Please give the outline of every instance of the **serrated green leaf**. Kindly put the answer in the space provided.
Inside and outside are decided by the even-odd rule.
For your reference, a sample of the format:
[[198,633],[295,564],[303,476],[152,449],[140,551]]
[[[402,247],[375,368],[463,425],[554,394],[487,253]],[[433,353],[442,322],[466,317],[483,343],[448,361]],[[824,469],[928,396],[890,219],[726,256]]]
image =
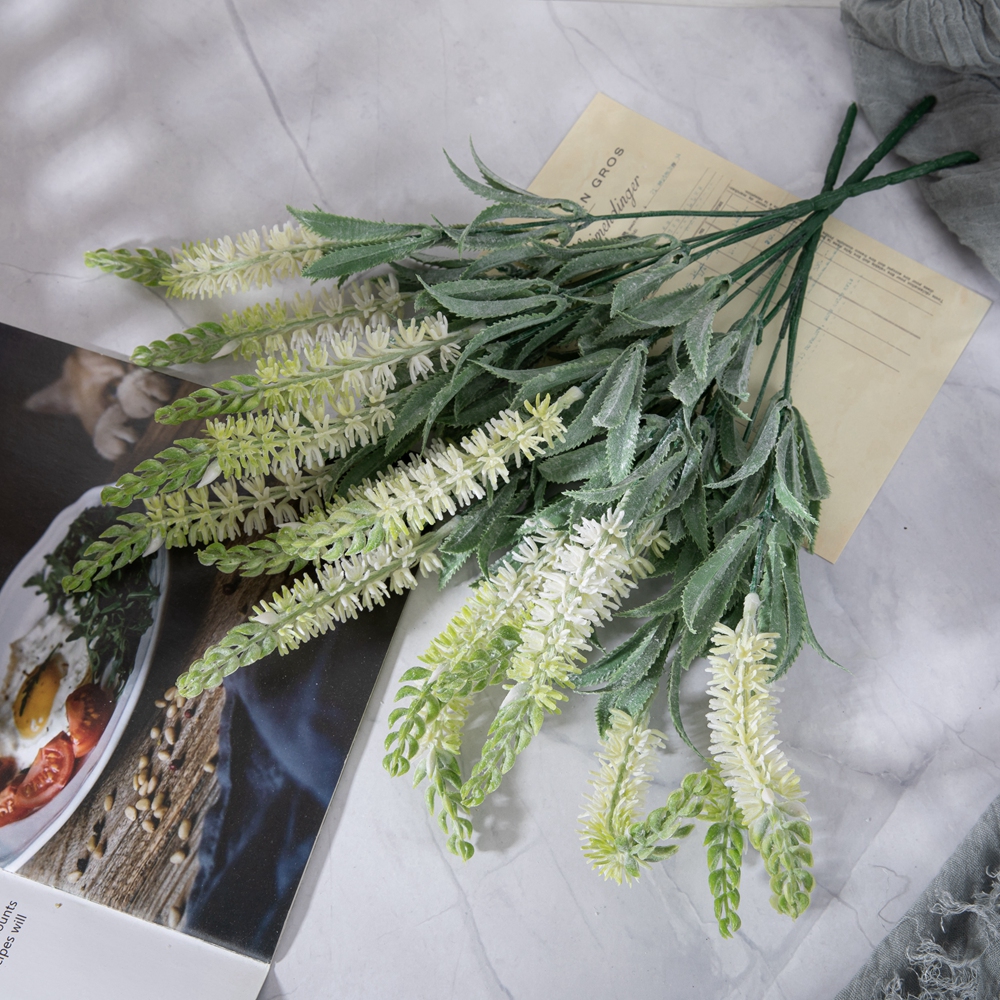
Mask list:
[[797,442],[801,450],[802,464],[802,471],[805,487],[805,496],[812,500],[822,500],[829,496],[829,483],[820,457],[817,451],[806,422],[799,410],[794,405],[791,409]]
[[393,428],[386,440],[385,449],[386,453],[396,448],[403,440],[426,420],[427,406],[451,379],[449,373],[438,373],[408,390],[405,400],[395,411]]
[[479,320],[500,318],[544,308],[562,300],[562,295],[557,286],[543,279],[474,279],[439,282],[424,289],[444,307],[459,317]]
[[352,246],[331,250],[305,268],[302,273],[304,277],[318,280],[343,277],[412,256],[417,251],[428,248],[439,242],[441,235],[439,231],[425,228],[420,235],[384,242]]
[[312,211],[298,210],[286,205],[290,214],[318,235],[337,243],[364,244],[392,241],[425,228],[415,224],[393,224],[335,215],[317,209]]
[[719,436],[719,449],[724,461],[735,467],[739,467],[746,461],[747,455],[746,447],[741,437],[737,432],[734,418],[729,412],[721,412],[717,414],[715,423],[717,432]]
[[426,405],[424,413],[424,443],[426,444],[435,421],[444,409],[466,385],[474,379],[480,372],[474,367],[465,367],[459,372],[453,371],[451,379],[441,386]]
[[623,351],[609,369],[601,388],[607,383],[599,409],[592,419],[596,427],[614,428],[624,421],[635,398],[637,386],[641,386],[644,374],[647,349],[644,344],[635,344]]
[[681,513],[690,536],[706,556],[710,552],[705,491],[701,478],[697,477],[692,492],[681,508]]
[[544,254],[528,241],[522,239],[512,246],[501,247],[488,252],[471,263],[462,272],[462,279],[470,279],[494,269],[502,268],[509,264],[514,263],[522,264],[528,261],[543,258]]
[[606,446],[608,465],[608,472],[613,482],[621,481],[631,473],[637,447],[643,394],[642,376],[644,371],[644,366],[640,366],[639,378],[634,386],[633,397],[623,420],[616,426],[610,428],[607,435]]
[[720,305],[732,283],[727,274],[706,279],[701,285],[691,285],[671,293],[647,299],[626,311],[621,311],[620,315],[646,327],[676,327],[692,318],[707,306]]
[[558,483],[569,483],[587,480],[606,469],[607,463],[606,449],[604,442],[597,442],[551,458],[547,458],[535,464],[542,476],[548,481]]
[[551,313],[535,313],[510,317],[485,326],[476,333],[463,350],[462,354],[456,362],[452,370],[453,377],[457,377],[459,372],[464,366],[466,361],[486,345],[505,337],[514,332],[548,323],[561,314],[567,304],[561,299]]
[[752,519],[737,526],[693,574],[684,591],[682,604],[685,619],[689,632],[697,634],[706,632],[721,618],[735,589],[740,571],[757,544],[760,529],[758,520]]
[[749,380],[752,361],[761,330],[761,320],[759,315],[755,313],[731,329],[740,331],[740,340],[731,362],[719,377],[719,384],[724,391],[742,400],[749,399]]
[[788,405],[787,401],[775,396],[769,405],[760,430],[755,439],[744,464],[727,478],[718,482],[706,484],[708,488],[717,489],[733,485],[749,477],[762,468],[772,454],[778,435],[783,411]]
[[656,291],[672,276],[688,265],[689,257],[687,249],[674,238],[669,236],[670,243],[666,244],[666,250],[654,265],[637,273],[625,277],[615,284],[611,310],[612,317],[630,309]]
[[652,244],[656,237],[650,237],[642,242],[625,247],[617,247],[595,250],[575,256],[564,264],[553,276],[553,280],[561,285],[579,276],[609,268],[655,258],[659,253],[659,249]]
[[681,677],[683,673],[690,665],[694,657],[685,664],[683,654],[685,646],[691,644],[691,633],[681,628],[681,645],[672,658],[668,678],[668,706],[672,724],[675,730],[685,744],[697,754],[704,758],[704,756],[688,736],[681,717],[679,694]]
[[796,616],[800,618],[802,631],[805,641],[821,656],[832,664],[844,669],[839,663],[827,654],[816,637],[809,619],[805,600],[802,590],[798,562],[798,549],[792,546],[786,552],[782,568],[787,601],[790,607],[794,602],[796,606]]
[[643,519],[659,508],[672,485],[678,468],[685,462],[686,454],[685,450],[680,450],[665,461],[654,465],[654,456],[642,464],[629,479],[630,483],[635,479],[635,484],[630,486],[623,502],[623,518],[637,528]]
[[[577,687],[587,687],[596,691],[627,691],[645,678],[669,648],[675,628],[675,616],[669,615],[651,621],[641,626],[631,638],[599,661],[584,670],[575,682]],[[663,670],[661,663],[656,676]]]
[[772,484],[777,501],[799,525],[810,535],[816,522],[799,496],[802,486],[798,465],[797,443],[794,436],[793,423],[789,421],[782,431],[775,446],[775,458]]

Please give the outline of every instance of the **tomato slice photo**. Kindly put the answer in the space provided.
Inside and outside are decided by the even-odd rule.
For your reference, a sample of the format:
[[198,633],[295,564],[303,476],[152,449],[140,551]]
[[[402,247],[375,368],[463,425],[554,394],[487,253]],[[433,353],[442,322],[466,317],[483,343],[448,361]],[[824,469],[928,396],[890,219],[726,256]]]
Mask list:
[[72,741],[67,733],[61,732],[38,751],[31,766],[14,791],[15,805],[26,809],[28,813],[33,812],[51,800],[67,783],[73,772],[75,761]]
[[65,705],[67,715],[69,735],[72,741],[74,754],[78,758],[83,757],[95,747],[110,720],[114,707],[114,700],[110,694],[97,684],[85,684],[76,689],[67,697]]
[[0,757],[0,790],[4,789],[18,773],[19,769],[15,757]]
[[31,810],[18,803],[16,793],[22,779],[21,775],[17,776],[0,791],[0,828],[23,818],[29,814]]

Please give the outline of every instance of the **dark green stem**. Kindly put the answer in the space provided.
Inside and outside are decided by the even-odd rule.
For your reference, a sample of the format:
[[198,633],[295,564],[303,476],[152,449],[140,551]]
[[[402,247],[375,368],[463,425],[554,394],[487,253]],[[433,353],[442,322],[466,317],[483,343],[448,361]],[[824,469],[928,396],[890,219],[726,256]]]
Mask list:
[[847,146],[857,117],[857,105],[853,102],[849,107],[842,125],[828,166],[822,191],[828,191],[833,190],[842,165]]

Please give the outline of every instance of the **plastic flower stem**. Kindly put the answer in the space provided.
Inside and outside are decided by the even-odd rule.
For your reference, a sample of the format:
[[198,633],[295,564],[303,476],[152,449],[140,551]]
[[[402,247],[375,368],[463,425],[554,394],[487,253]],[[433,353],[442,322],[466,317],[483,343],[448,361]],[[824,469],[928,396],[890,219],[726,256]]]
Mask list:
[[920,120],[923,116],[933,109],[938,100],[932,95],[928,95],[921,100],[885,137],[846,179],[844,186],[852,185],[864,179],[871,171],[901,140]]
[[[777,269],[760,292],[750,311],[759,311],[762,317],[762,328],[766,326],[778,313],[774,310],[766,312],[779,285],[792,260],[792,255],[786,255],[779,263]],[[779,310],[784,297],[781,297],[775,309]]]
[[780,262],[770,257],[755,271],[742,281],[738,287],[728,295],[720,308],[723,308],[740,295],[772,267],[779,265],[779,270],[770,278],[747,311],[747,315],[756,311],[765,298],[765,294],[772,294],[781,276],[792,258],[793,254],[788,252]]
[[852,103],[848,109],[843,123],[839,132],[837,141],[826,172],[823,190],[828,191],[834,188],[841,168],[846,150],[856,119],[858,109],[856,103]]
[[801,290],[792,300],[789,306],[791,317],[788,327],[788,341],[786,355],[786,369],[782,396],[787,400],[791,400],[791,386],[798,329],[808,284],[808,277],[819,241],[821,233],[819,230],[812,238],[804,249],[796,266],[797,275],[793,275],[793,280],[800,275]]
[[[764,322],[765,327],[785,302],[789,303],[762,382],[744,433],[744,440],[748,439],[765,398],[765,394],[783,341],[788,333],[790,325],[794,320],[794,307],[800,295],[804,297],[804,287],[800,265],[802,258],[800,257],[788,288]],[[815,237],[818,241],[818,232]]]

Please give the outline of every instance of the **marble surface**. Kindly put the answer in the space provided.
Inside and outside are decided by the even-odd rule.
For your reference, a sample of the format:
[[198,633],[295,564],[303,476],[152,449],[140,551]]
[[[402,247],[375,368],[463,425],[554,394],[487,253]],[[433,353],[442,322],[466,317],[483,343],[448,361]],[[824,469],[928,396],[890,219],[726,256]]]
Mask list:
[[[967,349],[836,566],[804,556],[804,583],[816,631],[845,671],[805,653],[787,680],[781,725],[789,754],[802,775],[814,820],[817,887],[811,909],[795,924],[771,912],[761,865],[749,860],[744,873],[743,932],[724,943],[713,928],[701,849],[692,842],[629,890],[601,882],[583,863],[575,827],[595,744],[591,702],[580,697],[546,727],[478,817],[477,855],[466,865],[449,856],[417,793],[381,771],[381,745],[396,679],[462,601],[463,592],[423,586],[412,596],[260,998],[322,997],[574,997],[814,998],[834,995],[927,883],[1000,788],[1000,673],[997,654],[1000,454],[1000,319],[994,309]],[[452,0],[366,3],[242,0],[137,4],[99,0],[7,0],[0,8],[0,320],[116,353],[220,312],[220,302],[180,303],[82,268],[82,251],[99,246],[167,244],[283,221],[285,203],[385,219],[464,218],[477,207],[445,168],[442,146],[462,157],[469,135],[499,173],[527,183],[598,90],[795,193],[814,193],[852,88],[846,43],[835,10],[698,9],[647,4]],[[993,299],[1000,289],[930,214],[915,190],[894,187],[841,209],[845,221]],[[663,756],[653,795],[663,794],[694,762],[676,738]],[[700,669],[688,675],[683,708],[694,730],[705,706]],[[862,122],[848,160],[858,161],[872,139]]]

